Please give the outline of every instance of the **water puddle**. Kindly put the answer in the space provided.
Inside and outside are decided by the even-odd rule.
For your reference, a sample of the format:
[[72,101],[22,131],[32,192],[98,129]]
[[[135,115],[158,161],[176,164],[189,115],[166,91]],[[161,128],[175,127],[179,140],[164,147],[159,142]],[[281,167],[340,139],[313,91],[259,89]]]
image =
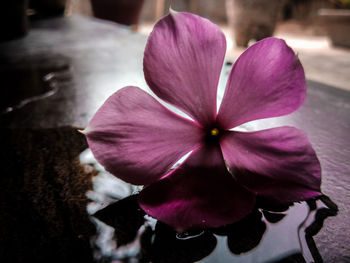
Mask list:
[[0,100],[0,114],[7,114],[23,107],[30,103],[47,98],[55,94],[58,90],[58,83],[69,79],[70,74],[69,70],[69,66],[67,62],[60,59],[54,64],[42,61],[28,63],[12,64],[5,65],[0,67],[0,84],[3,93]]
[[179,233],[169,226],[146,215],[138,206],[137,195],[140,189],[124,182],[107,173],[96,161],[88,148],[79,158],[82,163],[90,165],[100,171],[94,180],[94,189],[87,194],[92,201],[88,207],[88,211],[97,229],[97,235],[92,238],[96,262],[184,262],[221,263],[232,262],[239,263],[308,262],[323,262],[313,238],[321,229],[326,219],[337,214],[337,206],[326,196],[311,200],[278,207],[274,206],[259,205],[244,219],[236,223],[221,228]]

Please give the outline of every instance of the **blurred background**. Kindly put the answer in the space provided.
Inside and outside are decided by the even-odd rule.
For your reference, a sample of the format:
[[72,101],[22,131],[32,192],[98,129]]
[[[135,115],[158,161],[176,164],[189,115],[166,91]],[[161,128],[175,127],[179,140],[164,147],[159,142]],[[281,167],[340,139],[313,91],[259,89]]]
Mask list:
[[[265,37],[272,36],[283,38],[297,52],[304,66],[307,78],[321,82],[338,88],[350,90],[350,0],[215,0],[173,0],[116,1],[110,0],[68,0],[67,4],[66,15],[79,14],[94,16],[129,25],[133,24],[141,34],[149,34],[155,22],[161,17],[167,13],[170,5],[174,10],[191,12],[207,18],[218,24],[226,34],[228,45],[228,55],[235,59],[244,49],[248,45]],[[129,6],[124,8],[130,10],[134,4],[135,13],[127,16],[124,10],[116,13],[111,7],[111,2],[127,2]],[[118,10],[121,8],[116,6],[114,10]]]
[[4,33],[1,38],[5,40],[26,34],[30,28],[28,20],[33,20],[62,15],[67,16],[80,15],[93,17],[131,26],[131,29],[147,35],[151,31],[154,24],[158,19],[168,13],[170,4],[174,10],[192,12],[207,18],[218,24],[222,29],[227,37],[228,47],[228,56],[235,58],[250,44],[265,37],[276,36],[285,39],[290,46],[296,50],[305,68],[307,77],[341,89],[350,89],[349,84],[350,54],[350,0],[208,0],[80,0],[18,0],[3,4],[3,10],[8,10],[2,17],[1,29]]

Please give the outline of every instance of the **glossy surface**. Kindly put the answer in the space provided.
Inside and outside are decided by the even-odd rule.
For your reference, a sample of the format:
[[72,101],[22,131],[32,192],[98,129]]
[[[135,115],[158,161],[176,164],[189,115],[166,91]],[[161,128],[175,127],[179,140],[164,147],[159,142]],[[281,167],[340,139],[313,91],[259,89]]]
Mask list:
[[[96,20],[79,17],[59,18],[39,21],[33,24],[32,28],[27,37],[23,39],[0,43],[0,59],[5,62],[1,65],[3,75],[8,75],[10,69],[14,78],[12,85],[16,83],[20,75],[42,75],[37,77],[37,84],[45,74],[58,71],[65,74],[64,78],[56,82],[57,91],[55,95],[35,103],[29,103],[25,108],[16,112],[6,126],[39,128],[58,127],[69,125],[80,127],[85,127],[95,112],[109,96],[117,90],[131,84],[142,88],[147,89],[143,76],[142,67],[142,59],[146,37],[130,31],[128,28],[111,23],[102,23]],[[32,80],[18,84],[22,90],[38,90],[37,85]],[[8,94],[11,93],[12,86],[6,85],[0,87]]]
[[[58,255],[71,255],[71,259],[80,257],[89,251],[86,247],[88,240],[83,238],[83,243],[75,242],[80,234],[68,226],[71,219],[75,226],[82,224],[82,218],[87,219],[82,212],[76,217],[69,212],[79,210],[61,210],[62,206],[58,206],[58,213],[64,215],[63,224],[66,232],[56,231],[56,221],[48,217],[42,217],[46,210],[41,210],[41,214],[19,213],[25,209],[33,208],[36,200],[46,200],[44,192],[38,189],[35,182],[38,172],[32,171],[35,166],[47,178],[56,177],[50,169],[43,170],[39,167],[50,167],[68,157],[62,156],[54,162],[49,160],[58,151],[70,151],[73,137],[71,132],[72,126],[84,128],[95,112],[105,99],[118,89],[128,85],[135,85],[147,90],[142,71],[142,59],[146,37],[130,31],[126,28],[113,24],[80,17],[71,17],[48,20],[34,23],[27,37],[23,39],[0,44],[0,58],[3,64],[0,69],[1,83],[12,83],[16,88],[18,96],[11,97],[11,85],[1,85],[1,89],[9,99],[3,100],[1,95],[2,109],[20,104],[24,99],[32,98],[47,92],[47,84],[54,80],[57,90],[54,94],[30,101],[18,109],[1,115],[0,120],[2,130],[2,148],[1,199],[4,205],[0,206],[2,216],[6,207],[12,221],[2,219],[4,229],[18,229],[14,232],[9,231],[1,237],[0,253],[10,257],[3,262],[23,262],[25,251],[16,249],[25,246],[37,262],[54,262],[50,254],[34,253],[39,250],[31,223],[26,225],[22,222],[34,222],[35,226],[45,226],[45,228],[36,228],[47,241],[45,251],[56,251]],[[338,216],[326,218],[322,229],[314,237],[315,243],[324,262],[350,262],[350,229],[347,224],[350,220],[350,137],[350,94],[309,80],[307,101],[299,111],[287,117],[252,123],[240,128],[249,130],[286,124],[296,126],[307,133],[319,157],[323,171],[322,191],[339,206]],[[125,193],[129,193],[130,186],[122,187],[110,180],[107,189],[117,199],[125,197]],[[53,200],[59,204],[76,204],[78,199],[56,195]],[[70,244],[66,254],[57,252],[57,243],[62,244]],[[99,203],[94,205],[111,201],[110,197],[96,195],[99,199]],[[23,168],[18,163],[23,163],[24,156],[31,156],[27,164],[34,163]],[[75,188],[74,184],[67,183],[67,188],[58,188],[60,193]],[[54,78],[45,82],[41,79],[50,73],[54,73]],[[15,166],[19,169],[16,177],[12,177],[12,170]],[[52,241],[48,229],[54,231],[56,240]],[[28,75],[28,80],[23,83],[18,80],[22,76]],[[36,199],[22,198],[35,192]],[[56,262],[69,262],[67,258],[63,259],[57,256]],[[227,69],[223,69],[222,78],[227,78]],[[61,132],[64,126],[70,126],[67,132]],[[23,188],[23,178],[30,184]],[[21,238],[17,238],[20,231],[26,231]],[[20,177],[25,169],[28,177]],[[36,137],[27,131],[36,130]],[[37,150],[31,155],[34,145],[38,146]],[[75,154],[82,150],[81,144]],[[14,76],[6,79],[3,75]],[[7,149],[17,149],[10,153]],[[224,93],[221,86],[219,94]],[[9,178],[18,178],[14,182]],[[21,220],[14,220],[20,215]],[[31,89],[25,92],[19,92],[26,89]],[[58,172],[62,174],[75,174]],[[50,139],[41,140],[46,137]],[[8,146],[4,147],[6,141]]]
[[[258,203],[252,213],[236,223],[218,228],[178,233],[172,228],[146,215],[140,208],[137,201],[136,189],[132,189],[129,184],[116,179],[101,168],[93,157],[90,150],[86,150],[80,156],[80,161],[95,166],[99,173],[94,182],[94,191],[89,192],[89,197],[94,201],[89,206],[89,211],[92,215],[97,228],[97,235],[93,241],[95,245],[95,259],[99,262],[114,262],[115,260],[123,262],[200,262],[204,263],[225,262],[322,262],[322,258],[314,242],[313,238],[320,230],[329,217],[336,216],[338,211],[337,206],[326,196],[304,202],[278,206],[269,204]],[[113,189],[107,186],[114,182]],[[106,206],[106,202],[110,204]]]

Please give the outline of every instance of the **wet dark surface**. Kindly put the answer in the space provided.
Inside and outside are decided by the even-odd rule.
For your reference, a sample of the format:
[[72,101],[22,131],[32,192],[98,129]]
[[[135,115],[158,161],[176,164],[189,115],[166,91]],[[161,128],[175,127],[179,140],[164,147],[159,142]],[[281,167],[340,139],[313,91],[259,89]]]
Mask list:
[[[24,97],[28,97],[46,92],[47,84],[55,82],[56,91],[54,95],[34,103],[29,103],[10,116],[2,116],[1,121],[5,127],[51,128],[72,125],[79,127],[84,127],[97,109],[113,92],[127,85],[134,85],[146,88],[142,70],[142,58],[146,37],[130,31],[127,27],[117,26],[113,23],[101,23],[97,20],[92,20],[82,17],[73,17],[68,19],[57,18],[34,22],[31,30],[26,38],[0,44],[1,75],[6,77],[1,80],[1,88],[6,94],[5,98],[12,97],[14,86],[21,85],[22,95],[15,101],[15,105]],[[51,80],[46,83],[40,83],[46,75],[52,73],[56,76],[56,80]],[[1,102],[7,106],[12,106],[10,101],[2,97]],[[19,79],[23,76],[27,81]],[[14,76],[13,81],[9,80]]]
[[146,38],[114,24],[102,23],[81,17],[64,19],[60,18],[33,22],[32,28],[27,37],[0,44],[0,86],[2,94],[0,98],[0,137],[1,143],[0,174],[0,262],[93,262],[90,239],[96,231],[85,209],[89,201],[85,194],[92,186],[93,170],[80,164],[78,160],[79,155],[87,146],[84,136],[77,131],[79,127],[84,127],[95,111],[110,94],[131,80],[136,84],[143,83],[142,68],[142,53]]
[[[326,219],[337,214],[337,207],[331,202],[329,207],[321,200],[311,200],[293,205],[284,212],[269,211],[280,216],[278,221],[268,219],[265,215],[267,210],[257,207],[247,217],[236,223],[217,229],[201,230],[178,234],[170,227],[160,222],[151,222],[144,219],[144,215],[137,204],[137,195],[132,195],[113,204],[97,212],[94,216],[114,229],[114,236],[110,239],[105,236],[100,223],[100,236],[104,241],[113,243],[113,250],[104,249],[109,245],[96,246],[96,257],[98,261],[111,262],[118,260],[125,262],[136,260],[143,262],[254,262],[323,262],[317,248],[314,244],[313,236],[317,234]],[[127,236],[130,242],[125,242]],[[322,198],[327,199],[324,195]]]
[[[99,239],[94,236],[94,229],[84,208],[90,199],[94,200],[88,207],[89,215],[110,203],[136,192],[137,188],[120,184],[110,179],[103,189],[110,192],[104,195],[98,194],[98,184],[101,180],[95,178],[93,187],[90,180],[95,174],[94,166],[78,164],[78,156],[87,146],[83,136],[76,131],[78,127],[85,127],[97,109],[107,97],[117,90],[127,85],[133,85],[148,90],[143,78],[142,59],[146,37],[114,24],[77,16],[68,18],[59,18],[34,22],[28,35],[23,39],[0,43],[0,87],[2,92],[0,122],[1,126],[0,223],[0,262],[91,262],[94,256],[102,253],[101,247],[91,249],[90,242],[104,245],[106,250],[112,251],[113,243],[99,243]],[[232,251],[242,251],[248,247],[235,246],[243,241],[231,241],[239,235],[227,234],[223,236],[207,233],[200,235],[198,241],[191,241],[194,245],[203,249],[192,255],[192,261],[202,257],[203,262],[301,262],[311,255],[316,261],[331,262],[350,262],[350,229],[347,224],[350,220],[350,93],[309,80],[307,101],[300,110],[290,116],[244,125],[247,130],[287,124],[300,128],[307,133],[319,157],[323,171],[322,191],[339,206],[338,216],[330,216],[320,207],[310,212],[308,203],[295,205],[285,213],[259,210],[261,218],[251,236],[250,247],[259,243],[257,248],[247,252],[250,258],[235,255]],[[145,258],[154,257],[161,263],[162,253],[178,253],[166,250],[179,246],[186,255],[190,254],[167,227],[158,224],[157,228],[144,228]],[[311,213],[307,224],[311,226],[318,210],[318,217],[325,218],[320,229],[312,228],[311,233],[301,234],[297,230],[304,217]],[[297,224],[287,224],[293,228],[293,234],[279,235],[282,231],[269,226],[278,226],[294,215],[303,217]],[[307,245],[302,247],[315,252],[306,254],[300,252],[300,243],[295,241],[298,236],[303,236]],[[136,220],[120,230],[136,229],[140,222]],[[154,232],[158,233],[157,245],[150,246],[149,241]],[[285,252],[288,259],[266,257]],[[263,231],[259,222],[263,222],[267,226],[261,241],[257,240]],[[130,242],[134,237],[124,237],[124,243]],[[92,189],[86,198],[85,192]],[[297,206],[299,212],[292,212]],[[173,244],[165,248],[161,245]],[[305,237],[312,235],[312,240]],[[215,241],[217,245],[213,251]]]
[[92,262],[90,246],[90,237],[94,232],[94,228],[88,218],[86,207],[88,203],[85,193],[92,188],[91,178],[94,174],[91,170],[87,170],[80,164],[78,159],[80,152],[87,147],[84,136],[71,127],[61,127],[49,129],[10,129],[2,128],[0,132],[0,141],[1,145],[0,158],[0,252],[1,262]]
[[347,225],[350,220],[350,140],[350,93],[345,91],[336,89],[313,81],[308,81],[308,95],[305,104],[296,112],[286,117],[271,119],[265,122],[261,121],[246,125],[246,129],[260,129],[273,126],[287,125],[291,125],[299,128],[306,132],[317,154],[321,164],[322,170],[322,181],[321,190],[327,195],[339,206],[339,215],[325,223],[325,226],[315,238],[316,243],[325,262],[350,262],[350,231]]
[[64,58],[57,57],[54,64],[50,65],[52,59],[46,58],[36,61],[24,61],[20,64],[7,65],[3,65],[0,68],[0,84],[1,88],[4,92],[0,102],[0,113],[3,114],[9,113],[15,110],[18,110],[31,103],[42,100],[55,94],[58,90],[58,85],[62,86],[64,79],[69,79],[69,65]]
[[214,229],[196,230],[188,232],[178,233],[172,228],[147,216],[140,208],[137,202],[137,195],[138,189],[116,178],[104,170],[93,157],[91,152],[88,148],[80,156],[80,161],[95,168],[98,173],[94,180],[94,188],[87,194],[93,202],[88,205],[88,211],[92,216],[97,232],[92,241],[94,252],[94,257],[97,262],[191,262],[211,263],[216,262],[252,262],[324,262],[316,244],[314,238],[322,229],[325,223],[338,215],[338,207],[330,198],[326,196],[302,202],[275,205],[257,200],[256,206],[250,214],[240,221],[233,224]]

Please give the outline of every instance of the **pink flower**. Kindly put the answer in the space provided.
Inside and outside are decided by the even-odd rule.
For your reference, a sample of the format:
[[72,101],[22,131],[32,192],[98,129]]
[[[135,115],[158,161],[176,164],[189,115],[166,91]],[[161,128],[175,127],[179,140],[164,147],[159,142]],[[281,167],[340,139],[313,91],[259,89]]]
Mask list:
[[[192,14],[172,12],[157,23],[148,40],[144,55],[144,74],[148,85],[158,97],[188,114],[193,120],[181,117],[166,108],[147,93],[136,87],[126,87],[113,94],[96,113],[85,131],[89,145],[97,160],[111,173],[127,182],[138,185],[146,185],[139,195],[139,204],[150,215],[174,227],[179,231],[196,228],[216,227],[240,220],[254,208],[256,197],[279,203],[304,200],[320,195],[321,171],[318,159],[305,134],[293,127],[282,127],[252,132],[239,132],[229,130],[246,122],[258,119],[286,115],[296,110],[303,103],[306,92],[306,83],[302,66],[292,50],[280,39],[268,38],[258,42],[246,50],[235,63],[230,73],[222,103],[218,112],[216,111],[217,87],[226,49],[225,37],[219,28],[208,20]],[[182,157],[190,152],[189,157],[177,168],[170,172],[170,168]]]

